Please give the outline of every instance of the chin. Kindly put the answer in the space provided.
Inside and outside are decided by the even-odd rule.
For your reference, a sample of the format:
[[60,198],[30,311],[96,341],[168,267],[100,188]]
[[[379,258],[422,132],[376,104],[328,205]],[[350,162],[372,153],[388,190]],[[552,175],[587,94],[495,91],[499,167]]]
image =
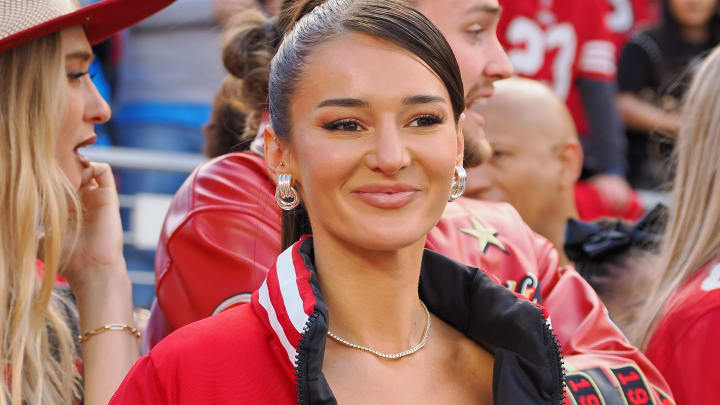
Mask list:
[[368,220],[354,226],[349,226],[350,234],[346,233],[346,240],[359,248],[368,250],[379,251],[387,251],[398,250],[409,246],[423,239],[432,227],[430,223],[424,224],[419,221],[405,220],[401,218],[391,219],[379,218],[375,220]]

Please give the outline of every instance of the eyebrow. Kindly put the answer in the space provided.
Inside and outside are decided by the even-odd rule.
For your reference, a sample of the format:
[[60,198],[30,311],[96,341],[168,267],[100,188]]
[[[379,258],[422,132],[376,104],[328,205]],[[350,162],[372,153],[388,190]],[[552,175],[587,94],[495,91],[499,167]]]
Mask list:
[[[316,108],[331,107],[340,107],[355,108],[353,107],[367,108],[371,107],[370,103],[364,100],[353,98],[338,98],[336,99],[327,99],[317,104]],[[406,97],[402,100],[402,105],[413,105],[433,103],[446,103],[445,99],[441,97],[433,95],[417,95]]]
[[433,95],[417,95],[415,96],[407,97],[402,100],[402,105],[413,105],[433,103],[446,103],[445,99],[441,97]]
[[93,53],[86,51],[76,51],[66,55],[65,58],[66,60],[71,59],[79,59],[83,61],[91,61],[93,60],[95,56]]
[[366,108],[370,107],[370,103],[366,101],[360,99],[350,98],[338,98],[336,99],[330,99],[324,100],[317,105],[316,108],[329,107],[362,107]]
[[472,13],[479,12],[497,15],[501,14],[502,10],[502,7],[500,6],[481,5],[477,5],[472,7],[466,12],[468,13]]

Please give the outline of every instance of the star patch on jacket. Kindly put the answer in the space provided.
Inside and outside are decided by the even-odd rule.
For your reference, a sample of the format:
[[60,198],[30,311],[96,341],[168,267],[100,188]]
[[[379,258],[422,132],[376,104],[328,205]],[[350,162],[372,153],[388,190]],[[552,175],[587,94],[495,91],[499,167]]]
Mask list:
[[498,247],[502,252],[508,254],[508,253],[501,241],[496,237],[500,234],[497,230],[491,227],[485,227],[471,215],[470,219],[473,225],[473,229],[465,228],[461,228],[460,231],[474,237],[478,240],[478,245],[483,254],[486,253],[488,247],[491,245]]

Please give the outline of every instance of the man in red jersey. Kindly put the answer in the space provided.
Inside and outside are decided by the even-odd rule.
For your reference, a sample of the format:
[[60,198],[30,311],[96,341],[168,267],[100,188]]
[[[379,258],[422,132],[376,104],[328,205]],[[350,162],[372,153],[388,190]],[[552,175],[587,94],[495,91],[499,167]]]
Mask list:
[[[550,242],[531,231],[512,207],[506,204],[462,199],[448,205],[441,221],[428,235],[427,246],[456,260],[485,270],[514,291],[548,307],[572,380],[567,392],[578,403],[625,404],[629,395],[644,395],[657,401],[669,398],[667,386],[662,377],[639,351],[631,346],[607,316],[603,305],[590,286],[572,268],[560,268],[558,254]],[[188,179],[175,196],[162,232],[156,259],[156,270],[158,304],[167,319],[165,326],[159,320],[162,313],[155,309],[151,330],[166,328],[160,335],[249,300],[251,295],[260,285],[281,249],[280,210],[273,199],[274,185],[262,156],[252,150],[222,156],[199,167]],[[470,104],[492,96],[494,81],[510,76],[512,70],[494,32],[502,10],[496,0],[419,0],[412,4],[428,17],[448,39],[459,62],[462,77]],[[639,385],[623,386],[616,375],[632,371],[643,377]],[[468,111],[467,127],[476,126],[476,137],[482,137],[482,116]]]
[[615,105],[616,88],[615,83],[616,63],[615,58],[616,52],[612,35],[605,24],[605,18],[610,10],[606,0],[502,0],[503,15],[498,26],[498,36],[518,75],[546,82],[568,105],[578,130],[585,157],[583,175],[591,180],[606,201],[618,211],[622,211],[631,203],[632,191],[624,178],[626,143],[620,116]]

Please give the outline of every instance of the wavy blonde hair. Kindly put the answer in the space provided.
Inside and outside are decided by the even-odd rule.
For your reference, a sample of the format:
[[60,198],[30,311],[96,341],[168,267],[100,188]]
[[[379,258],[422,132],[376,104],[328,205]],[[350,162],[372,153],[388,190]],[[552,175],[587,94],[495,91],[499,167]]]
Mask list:
[[636,327],[629,335],[638,347],[645,348],[661,316],[671,310],[670,297],[684,281],[720,252],[720,233],[718,229],[720,222],[720,79],[720,46],[709,55],[694,78],[686,96],[683,110],[685,122],[679,133],[676,149],[676,172],[671,213],[659,259],[661,275],[639,315]]
[[[59,33],[55,33],[0,53],[0,76],[6,84],[0,94],[0,190],[0,231],[3,236],[0,240],[0,297],[4,302],[0,311],[0,324],[3,329],[0,344],[0,355],[6,371],[2,382],[3,392],[0,396],[0,405],[71,404],[81,396],[80,375],[77,366],[78,355],[68,320],[75,308],[53,291],[56,276],[73,238],[67,235],[77,235],[80,211],[77,196],[55,161],[55,145],[60,129],[67,82]],[[39,256],[44,262],[44,272],[40,278],[36,261]],[[41,239],[41,226],[46,234]]]

